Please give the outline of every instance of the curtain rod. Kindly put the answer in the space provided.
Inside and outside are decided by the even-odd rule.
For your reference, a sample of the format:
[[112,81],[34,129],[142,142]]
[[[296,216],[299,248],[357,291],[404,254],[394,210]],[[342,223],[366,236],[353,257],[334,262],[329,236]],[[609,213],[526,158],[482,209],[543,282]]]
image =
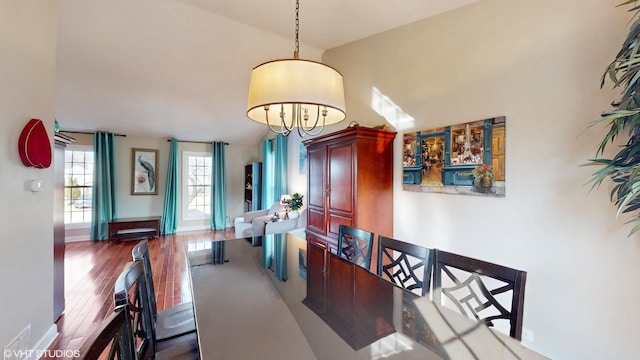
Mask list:
[[[93,135],[95,132],[88,131],[72,130],[62,130],[62,129],[58,131],[61,132],[66,133],[85,134]],[[120,134],[114,133],[114,136],[126,137],[128,135],[124,134]]]
[[[211,142],[202,141],[198,141],[180,140],[176,140],[179,142],[192,143],[207,144],[211,144]],[[228,142],[224,142],[224,145],[229,145],[229,143]],[[168,142],[171,142],[171,139],[167,139]]]

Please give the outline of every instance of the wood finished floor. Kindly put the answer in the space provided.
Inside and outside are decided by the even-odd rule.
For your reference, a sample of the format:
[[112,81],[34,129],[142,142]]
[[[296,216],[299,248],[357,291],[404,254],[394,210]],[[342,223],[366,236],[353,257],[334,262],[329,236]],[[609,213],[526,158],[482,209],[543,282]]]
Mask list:
[[[56,323],[59,335],[49,348],[51,350],[78,350],[86,339],[113,310],[113,289],[116,278],[131,260],[131,250],[139,241],[113,242],[102,241],[98,242],[87,241],[66,244],[65,253],[65,311]],[[220,231],[200,231],[179,233],[174,235],[162,236],[156,239],[149,240],[149,246],[158,310],[165,309],[181,303],[191,301],[191,292],[189,283],[185,252],[185,248],[188,243],[206,240],[221,240],[235,238],[233,228]]]

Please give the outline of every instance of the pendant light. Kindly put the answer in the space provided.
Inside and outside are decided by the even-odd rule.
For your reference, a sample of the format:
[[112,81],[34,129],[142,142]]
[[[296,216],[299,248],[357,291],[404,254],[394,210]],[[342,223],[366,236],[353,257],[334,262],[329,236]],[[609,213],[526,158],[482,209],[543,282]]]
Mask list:
[[296,0],[295,41],[294,59],[282,59],[270,61],[257,66],[252,71],[248,98],[247,115],[251,120],[268,125],[272,132],[287,136],[296,127],[300,136],[319,134],[325,125],[334,124],[346,119],[343,83],[342,75],[338,71],[331,67],[315,61],[299,59],[299,0]]

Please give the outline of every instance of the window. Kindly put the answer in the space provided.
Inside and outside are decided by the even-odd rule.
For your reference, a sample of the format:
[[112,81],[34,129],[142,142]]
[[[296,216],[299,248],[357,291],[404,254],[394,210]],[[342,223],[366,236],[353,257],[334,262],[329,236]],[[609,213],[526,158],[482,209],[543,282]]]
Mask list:
[[183,184],[184,184],[182,205],[183,211],[183,218],[186,220],[200,219],[209,218],[210,214],[211,182],[211,155],[206,153],[184,152],[183,159]]
[[92,191],[94,167],[94,153],[92,147],[70,146],[65,150],[65,175],[64,206],[65,224],[82,223],[87,223],[91,222],[92,212]]

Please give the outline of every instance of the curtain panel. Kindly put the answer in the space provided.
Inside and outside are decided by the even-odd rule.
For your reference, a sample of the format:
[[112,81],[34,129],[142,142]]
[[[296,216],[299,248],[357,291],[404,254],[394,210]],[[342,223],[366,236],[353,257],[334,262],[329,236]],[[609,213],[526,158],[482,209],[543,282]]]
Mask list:
[[96,132],[94,135],[94,167],[93,192],[92,207],[91,240],[104,240],[108,238],[108,223],[117,218],[118,214],[116,179],[116,170],[114,146],[115,135],[113,133],[101,132]]
[[272,144],[272,140],[264,140],[263,143],[262,161],[263,165],[262,174],[262,209],[269,209],[275,200],[274,198],[273,183],[273,160],[274,154]]
[[161,234],[175,234],[177,229],[177,218],[178,196],[178,178],[179,174],[178,163],[178,143],[177,139],[173,138],[171,140],[168,164],[167,169],[167,178],[163,214],[161,226],[160,225]]
[[212,176],[211,199],[211,207],[210,224],[212,230],[224,230],[226,227],[226,192],[224,142],[212,142]]
[[287,240],[286,235],[280,234],[271,234],[263,236],[262,251],[262,264],[264,268],[273,270],[276,278],[281,281],[287,281]]
[[287,167],[287,138],[281,134],[277,134],[274,139],[275,146],[274,157],[274,202],[280,199],[283,194],[288,194]]
[[275,202],[279,200],[283,194],[287,194],[288,189],[287,174],[287,138],[279,133],[273,140],[265,140],[263,143],[263,174],[262,205],[263,209],[268,208]]

